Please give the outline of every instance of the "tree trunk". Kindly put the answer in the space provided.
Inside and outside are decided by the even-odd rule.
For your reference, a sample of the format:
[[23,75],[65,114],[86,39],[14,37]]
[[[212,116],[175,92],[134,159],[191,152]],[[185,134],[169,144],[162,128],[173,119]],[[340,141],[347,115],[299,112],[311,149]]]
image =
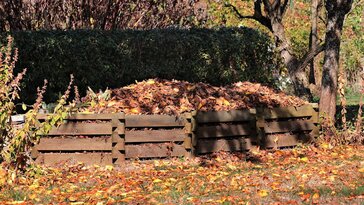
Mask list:
[[[317,29],[318,25],[317,26],[319,12],[320,8],[321,0],[312,0],[311,5],[311,28],[309,46],[310,50],[314,50],[317,49],[318,35]],[[314,85],[316,84],[315,73],[314,59],[312,59],[311,63],[310,61],[309,79],[309,83]]]
[[305,69],[309,64],[312,59],[321,52],[323,51],[324,45],[317,45],[314,49],[310,50],[305,54],[303,58],[299,59],[297,57],[291,50],[291,47],[289,41],[285,35],[285,31],[283,23],[283,18],[289,4],[290,0],[254,0],[254,15],[242,15],[234,5],[230,4],[226,4],[229,8],[230,6],[240,19],[253,19],[257,21],[270,30],[274,36],[275,43],[279,53],[284,62],[285,65],[288,70],[290,78],[294,86],[295,94],[298,96],[311,100],[312,96],[311,92],[309,88],[309,80],[307,74],[305,73]]
[[333,120],[335,119],[336,107],[337,87],[339,64],[340,45],[342,28],[345,16],[350,10],[352,5],[352,0],[331,0],[326,2],[327,17],[326,30],[325,45],[326,45],[325,49],[321,88],[320,103],[319,107],[320,109],[320,113],[329,118]]
[[280,16],[273,18],[271,17],[272,32],[274,35],[276,45],[283,60],[289,72],[290,78],[294,86],[295,94],[300,97],[308,100],[312,99],[312,95],[309,89],[309,82],[306,74],[304,70],[299,68],[301,63],[293,53],[290,49],[289,43],[285,35],[284,27]]

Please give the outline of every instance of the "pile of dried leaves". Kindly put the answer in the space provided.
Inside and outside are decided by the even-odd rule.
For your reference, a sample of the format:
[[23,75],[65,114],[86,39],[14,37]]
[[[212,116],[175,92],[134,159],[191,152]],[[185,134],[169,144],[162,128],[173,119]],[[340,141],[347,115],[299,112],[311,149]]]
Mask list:
[[81,101],[90,105],[80,111],[88,112],[103,113],[124,112],[127,114],[166,114],[171,115],[179,114],[196,110],[203,111],[214,111],[229,110],[246,109],[258,107],[275,107],[298,106],[308,103],[305,101],[293,96],[289,96],[281,92],[277,92],[272,89],[262,85],[248,82],[240,82],[224,87],[217,87],[202,83],[190,83],[185,81],[153,79],[140,82],[124,87],[112,90],[108,90],[103,93],[96,94],[90,90],[87,95]]

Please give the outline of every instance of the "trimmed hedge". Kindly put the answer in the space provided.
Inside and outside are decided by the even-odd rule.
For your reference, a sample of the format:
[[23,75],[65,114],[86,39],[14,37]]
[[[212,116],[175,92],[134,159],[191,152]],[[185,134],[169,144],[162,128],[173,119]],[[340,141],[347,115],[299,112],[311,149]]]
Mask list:
[[[15,45],[19,50],[19,60],[16,67],[18,72],[23,68],[28,68],[21,97],[27,103],[34,101],[36,93],[36,87],[42,85],[44,79],[48,79],[49,84],[45,99],[48,102],[56,100],[61,92],[66,89],[69,79],[69,75],[73,73],[82,95],[89,85],[94,90],[119,87],[133,82],[156,77],[170,79],[186,80],[193,82],[201,81],[210,83],[214,85],[221,85],[243,80],[247,80],[255,82],[270,83],[272,78],[272,69],[277,68],[277,60],[269,37],[255,30],[246,28],[216,29],[194,29],[186,30],[176,29],[154,30],[127,30],[111,31],[89,30],[61,31],[25,31],[11,33],[15,40]],[[3,33],[1,38],[3,43],[7,34]]]

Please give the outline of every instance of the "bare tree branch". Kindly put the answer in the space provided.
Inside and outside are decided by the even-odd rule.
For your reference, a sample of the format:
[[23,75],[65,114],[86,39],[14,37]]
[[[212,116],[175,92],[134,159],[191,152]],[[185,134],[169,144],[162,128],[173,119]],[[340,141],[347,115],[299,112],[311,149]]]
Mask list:
[[307,67],[310,62],[314,58],[319,54],[325,49],[325,44],[321,44],[316,46],[316,49],[308,51],[301,59],[300,61],[300,65],[298,66],[296,70],[302,70],[306,67]]
[[266,17],[262,15],[261,4],[261,0],[256,0],[254,3],[254,14],[252,15],[242,15],[237,8],[237,7],[231,4],[225,4],[225,7],[231,8],[240,20],[241,19],[250,19],[254,20],[258,22],[267,28],[271,31],[272,31],[272,26],[270,20]]
[[281,15],[284,15],[285,11],[286,12],[289,1],[290,0],[284,0],[284,2],[282,6],[281,7],[281,11],[280,9]]
[[364,1],[363,0],[359,0],[355,2],[354,2],[351,8],[351,9],[347,14],[347,16],[351,15],[354,9],[361,4],[364,3]]

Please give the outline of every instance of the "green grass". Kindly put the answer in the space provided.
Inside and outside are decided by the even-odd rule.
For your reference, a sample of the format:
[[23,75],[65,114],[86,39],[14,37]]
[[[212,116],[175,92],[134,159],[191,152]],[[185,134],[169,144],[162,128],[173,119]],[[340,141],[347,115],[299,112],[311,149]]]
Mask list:
[[361,97],[360,93],[352,93],[350,92],[346,95],[347,105],[358,105],[360,100],[360,95]]

